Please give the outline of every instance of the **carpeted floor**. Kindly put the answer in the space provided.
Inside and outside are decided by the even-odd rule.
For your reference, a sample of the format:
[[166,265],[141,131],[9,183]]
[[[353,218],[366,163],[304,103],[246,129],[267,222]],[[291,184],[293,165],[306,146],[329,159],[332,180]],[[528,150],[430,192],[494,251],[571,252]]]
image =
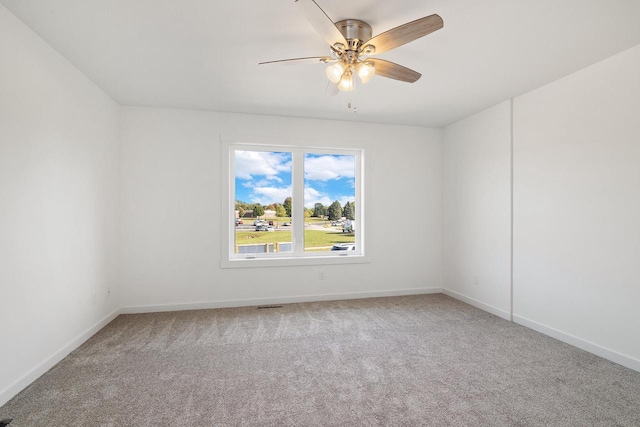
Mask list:
[[267,309],[247,308],[122,315],[0,409],[0,418],[15,418],[11,426],[205,426],[248,425],[271,426],[416,426],[640,426],[640,373],[628,369],[482,311],[441,294],[418,296],[297,304]]

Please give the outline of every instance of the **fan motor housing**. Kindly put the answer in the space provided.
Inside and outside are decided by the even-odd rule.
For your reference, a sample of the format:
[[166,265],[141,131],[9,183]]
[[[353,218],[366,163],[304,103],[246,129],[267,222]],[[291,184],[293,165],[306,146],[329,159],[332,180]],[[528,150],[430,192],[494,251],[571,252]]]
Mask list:
[[355,19],[345,19],[335,23],[335,25],[348,42],[348,50],[358,50],[363,43],[371,39],[372,35],[372,30],[370,25],[363,21]]

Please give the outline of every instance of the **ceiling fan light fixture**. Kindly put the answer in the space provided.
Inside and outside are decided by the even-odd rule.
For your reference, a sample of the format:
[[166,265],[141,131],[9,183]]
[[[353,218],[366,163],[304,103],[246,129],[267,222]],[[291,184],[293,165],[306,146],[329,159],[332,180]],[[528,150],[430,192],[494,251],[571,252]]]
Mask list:
[[338,84],[338,89],[342,91],[353,91],[354,89],[354,82],[351,70],[346,70]]
[[337,62],[334,64],[329,65],[326,69],[326,74],[329,80],[334,83],[338,83],[340,82],[345,71],[347,67],[341,62]]
[[375,74],[375,67],[373,62],[369,61],[364,61],[358,63],[355,67],[356,72],[364,85],[371,80]]
[[404,82],[413,83],[420,79],[421,74],[404,66],[382,59],[369,57],[370,55],[384,53],[425,36],[444,27],[444,23],[440,15],[434,14],[408,22],[372,37],[372,28],[367,22],[357,19],[346,19],[334,22],[318,4],[316,0],[294,0],[300,10],[311,25],[328,44],[332,56],[294,58],[274,61],[262,62],[260,64],[292,62],[290,61],[323,63],[327,66],[325,71],[330,83],[326,92],[334,95],[338,91],[354,91],[357,79],[352,75],[356,74],[364,85],[376,75]]
[[336,52],[340,53],[344,52],[345,48],[345,45],[342,43],[338,43],[340,42],[336,43],[332,46],[333,50],[338,51]]
[[362,50],[362,54],[365,55],[371,55],[375,53],[375,46],[371,45],[366,45]]

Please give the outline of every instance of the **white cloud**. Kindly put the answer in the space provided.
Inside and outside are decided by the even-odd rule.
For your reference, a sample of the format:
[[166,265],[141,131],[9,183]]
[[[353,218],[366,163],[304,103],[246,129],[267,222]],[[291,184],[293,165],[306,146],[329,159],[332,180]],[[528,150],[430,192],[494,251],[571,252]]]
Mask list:
[[[284,187],[262,186],[264,187],[254,187],[251,193],[250,200],[251,203],[258,203],[262,205],[268,205],[274,203],[278,203],[282,204],[286,198],[292,196],[292,190],[290,186]],[[343,207],[348,202],[354,202],[354,197],[341,195],[331,198],[329,194],[318,190],[314,188],[307,186],[304,191],[304,204],[305,208],[313,208],[316,203],[321,203],[325,206],[329,206],[337,199]]]
[[265,187],[273,185],[273,182],[282,183],[283,181],[280,177],[276,176],[272,176],[274,177],[267,177],[267,179],[264,179],[256,181],[247,181],[247,183],[242,184],[246,187]]
[[251,180],[255,176],[265,176],[265,180],[280,180],[277,173],[286,172],[291,172],[291,158],[289,153],[262,152],[254,151],[235,151],[235,171],[236,177],[245,180]]
[[316,203],[322,203],[323,205],[328,207],[330,205],[337,199],[340,203],[343,208],[347,202],[353,203],[355,199],[353,195],[349,196],[341,195],[335,196],[332,199],[328,194],[311,187],[306,187],[304,194],[304,204],[305,208],[314,208]]
[[340,196],[338,199],[341,204],[342,208],[343,206],[343,209],[347,202],[352,203],[356,202],[355,201],[355,197],[353,196]]
[[306,157],[304,165],[305,179],[312,180],[319,180],[323,181],[342,178],[353,178],[355,175],[355,157],[351,155],[325,155],[317,157]]
[[262,205],[269,205],[273,203],[278,203],[282,204],[287,197],[291,197],[292,195],[291,187],[290,186],[286,187],[255,187],[252,192],[251,197],[251,203],[259,203]]
[[305,208],[313,208],[316,203],[321,203],[325,206],[329,206],[333,202],[326,193],[323,193],[311,187],[306,186],[304,190],[304,204]]

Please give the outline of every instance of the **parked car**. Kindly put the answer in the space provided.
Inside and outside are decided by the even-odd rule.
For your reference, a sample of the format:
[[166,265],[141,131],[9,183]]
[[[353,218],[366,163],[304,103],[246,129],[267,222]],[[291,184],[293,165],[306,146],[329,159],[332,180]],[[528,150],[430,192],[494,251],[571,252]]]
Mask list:
[[265,231],[272,232],[274,231],[274,227],[266,225],[267,224],[261,224],[256,226],[255,231]]
[[347,232],[351,232],[350,233],[355,231],[355,221],[350,220],[346,220],[348,221],[345,221],[342,227],[342,231],[343,233]]
[[356,249],[355,244],[356,243],[338,243],[340,244],[335,244],[331,249],[331,251],[351,251]]
[[291,222],[285,222],[281,225],[286,226],[291,226]]
[[242,219],[235,218],[237,219],[235,219],[235,223],[236,227],[238,225],[242,225],[243,223]]

